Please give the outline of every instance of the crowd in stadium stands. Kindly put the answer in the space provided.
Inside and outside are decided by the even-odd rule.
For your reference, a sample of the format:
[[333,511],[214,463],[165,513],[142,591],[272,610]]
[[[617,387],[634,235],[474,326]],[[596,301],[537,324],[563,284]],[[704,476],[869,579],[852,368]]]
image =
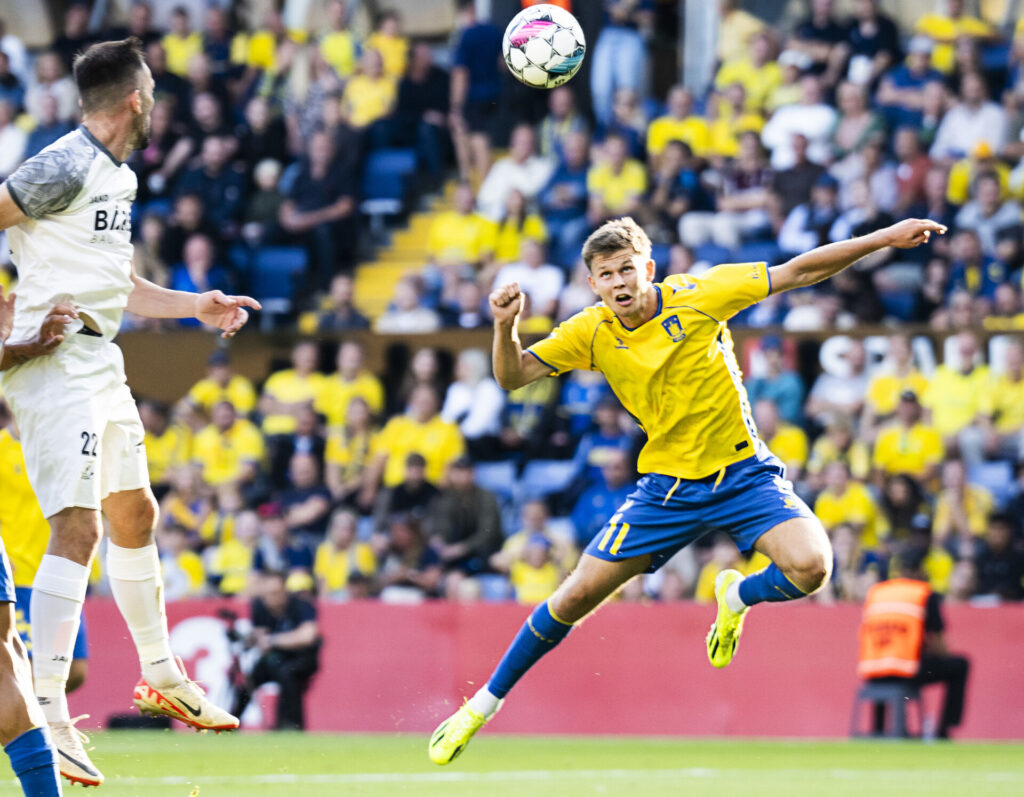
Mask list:
[[[72,3],[52,49],[29,56],[17,38],[0,30],[0,177],[71,128],[78,110],[68,69],[74,53],[97,37],[140,36],[157,84],[151,143],[129,162],[139,175],[135,268],[151,280],[182,289],[250,290],[245,253],[279,243],[305,248],[309,264],[294,297],[315,332],[413,333],[489,327],[486,297],[493,285],[518,280],[528,298],[522,329],[539,334],[594,300],[578,252],[585,237],[607,218],[630,213],[654,239],[659,274],[702,271],[721,261],[771,260],[879,228],[903,216],[927,216],[949,225],[949,233],[916,250],[880,253],[821,286],[767,299],[734,319],[733,327],[804,332],[887,324],[894,334],[828,338],[810,367],[795,340],[752,336],[740,353],[759,431],[826,526],[836,550],[835,576],[819,600],[861,600],[870,583],[888,574],[896,546],[920,546],[932,585],[953,599],[1024,599],[1024,371],[1022,277],[1024,262],[1024,20],[1011,32],[967,15],[958,0],[902,31],[870,0],[855,0],[851,19],[838,18],[828,0],[811,0],[806,17],[784,32],[724,1],[717,73],[703,95],[675,85],[661,98],[646,91],[653,2],[604,3],[608,15],[581,77],[547,94],[516,88],[497,56],[502,30],[461,2],[449,48],[405,38],[399,15],[384,12],[365,36],[355,34],[345,2],[333,1],[319,30],[289,30],[275,10],[249,30],[214,5],[200,20],[176,8],[166,30],[152,31],[149,5],[133,4],[125,28],[91,31],[87,7]],[[487,353],[415,351],[401,380],[366,371],[361,345],[349,340],[334,351],[309,339],[294,346],[291,368],[273,372],[260,388],[234,371],[225,353],[210,358],[207,375],[174,408],[143,401],[151,474],[162,503],[161,544],[168,597],[244,593],[252,571],[285,571],[291,588],[331,598],[543,600],[631,489],[641,434],[598,374],[574,373],[505,393],[492,381]],[[426,244],[430,259],[398,282],[388,310],[372,321],[356,309],[352,267],[366,241],[358,203],[366,154],[383,147],[415,150],[421,195],[457,174],[449,209],[435,214]],[[766,560],[739,554],[728,539],[711,536],[623,590],[623,599],[713,599],[714,575],[725,566],[751,573]],[[934,335],[909,338],[895,331],[901,321],[929,325]]]

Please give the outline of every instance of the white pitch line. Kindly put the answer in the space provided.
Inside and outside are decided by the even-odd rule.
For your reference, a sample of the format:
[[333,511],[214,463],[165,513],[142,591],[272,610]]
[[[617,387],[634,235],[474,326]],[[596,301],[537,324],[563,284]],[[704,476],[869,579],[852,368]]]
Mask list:
[[532,781],[624,779],[639,780],[655,778],[672,778],[702,780],[733,776],[749,776],[754,773],[766,778],[774,776],[803,776],[814,775],[847,779],[861,777],[874,779],[911,778],[920,783],[923,776],[928,779],[963,776],[992,782],[1024,782],[1024,771],[998,771],[979,773],[960,770],[911,769],[861,770],[838,768],[821,770],[805,769],[778,769],[766,770],[693,767],[674,769],[610,769],[526,770],[475,772],[422,772],[396,773],[382,772],[317,774],[313,773],[275,773],[240,775],[137,777],[111,778],[106,782],[110,785],[142,786],[215,785],[266,785],[279,784],[302,785],[404,784],[518,782]]

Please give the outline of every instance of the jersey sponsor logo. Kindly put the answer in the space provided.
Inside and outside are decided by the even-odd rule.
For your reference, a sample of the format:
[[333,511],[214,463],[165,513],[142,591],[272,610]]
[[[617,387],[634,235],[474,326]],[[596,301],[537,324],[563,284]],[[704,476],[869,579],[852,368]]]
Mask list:
[[681,322],[678,316],[674,314],[661,322],[661,324],[673,342],[680,342],[686,337],[686,333],[682,326]]
[[88,203],[93,204],[109,201],[109,194],[101,194],[89,198]]
[[618,349],[628,350],[630,348],[625,344],[620,337],[616,336],[616,344],[615,348]]
[[130,213],[115,207],[112,215],[105,209],[99,209],[95,211],[94,220],[94,231],[98,232],[103,231],[131,231],[131,222]]
[[93,479],[95,472],[94,466],[92,462],[88,462],[84,468],[79,479],[84,481]]

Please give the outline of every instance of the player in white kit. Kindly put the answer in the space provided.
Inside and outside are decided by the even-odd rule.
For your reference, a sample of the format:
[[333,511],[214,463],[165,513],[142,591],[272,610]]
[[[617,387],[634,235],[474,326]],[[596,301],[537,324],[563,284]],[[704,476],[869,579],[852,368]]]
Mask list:
[[121,351],[113,342],[125,310],[154,319],[194,317],[233,336],[247,321],[246,307],[260,308],[256,301],[215,291],[197,294],[166,290],[133,274],[130,213],[137,187],[136,176],[123,160],[148,142],[154,82],[136,39],[95,44],[75,60],[74,73],[82,103],[82,125],[24,163],[0,188],[0,229],[7,229],[13,260],[19,273],[13,340],[30,339],[54,306],[65,301],[74,306],[62,343],[52,354],[31,359],[9,356],[0,381],[21,430],[28,475],[52,531],[49,546],[34,581],[31,608],[36,693],[59,751],[61,772],[74,782],[98,786],[104,778],[88,757],[68,713],[65,686],[92,560],[102,535],[101,510],[111,525],[106,566],[111,590],[134,640],[143,672],[132,697],[141,711],[172,716],[198,729],[233,730],[239,720],[211,703],[188,677],[170,650],[157,549],[152,538],[158,511],[148,480],[142,424],[126,382]]

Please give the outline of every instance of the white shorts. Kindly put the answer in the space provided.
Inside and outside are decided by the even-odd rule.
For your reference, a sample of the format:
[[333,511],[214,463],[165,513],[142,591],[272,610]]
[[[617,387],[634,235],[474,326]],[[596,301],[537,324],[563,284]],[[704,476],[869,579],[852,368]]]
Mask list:
[[143,428],[134,399],[126,383],[122,353],[114,342],[72,333],[53,355],[41,357],[4,373],[2,386],[18,425],[29,479],[47,519],[68,506],[99,510],[103,499],[112,493],[148,487],[149,483]]

